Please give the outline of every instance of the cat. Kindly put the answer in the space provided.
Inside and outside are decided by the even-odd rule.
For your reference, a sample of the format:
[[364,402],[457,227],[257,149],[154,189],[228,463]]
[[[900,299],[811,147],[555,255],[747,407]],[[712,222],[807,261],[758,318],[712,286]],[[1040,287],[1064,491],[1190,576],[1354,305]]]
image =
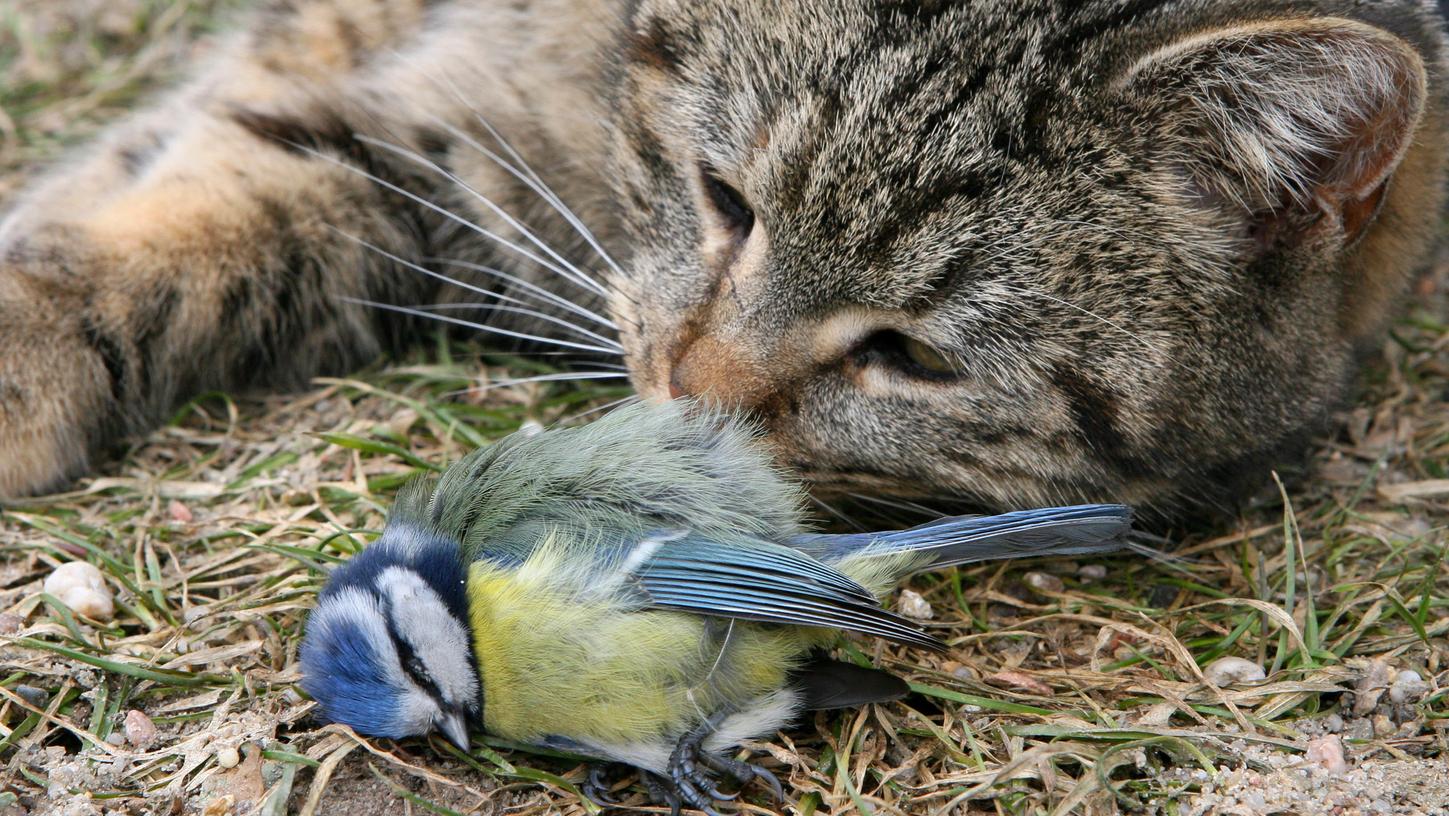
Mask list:
[[24,495],[66,484],[123,435],[148,429],[182,400],[212,388],[291,387],[404,346],[433,317],[511,339],[528,336],[626,367],[632,385],[649,400],[690,395],[750,411],[779,459],[823,494],[953,498],[989,509],[1112,498],[1168,512],[1226,501],[1265,480],[1268,466],[1298,456],[1350,392],[1356,368],[1437,244],[1449,154],[1444,27],[1432,0],[264,0],[248,23],[182,85],[63,162],[13,203],[0,235],[0,495]]

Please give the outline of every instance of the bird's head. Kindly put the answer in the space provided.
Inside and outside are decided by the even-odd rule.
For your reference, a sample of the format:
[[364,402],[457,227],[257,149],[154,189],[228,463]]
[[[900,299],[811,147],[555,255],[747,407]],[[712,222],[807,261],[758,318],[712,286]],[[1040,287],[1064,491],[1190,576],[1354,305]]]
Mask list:
[[308,622],[301,650],[302,686],[319,704],[323,718],[348,725],[360,733],[393,738],[422,735],[438,729],[451,743],[467,750],[469,722],[481,720],[482,693],[473,656],[467,614],[466,571],[458,543],[403,523],[390,523],[381,538],[331,575]]

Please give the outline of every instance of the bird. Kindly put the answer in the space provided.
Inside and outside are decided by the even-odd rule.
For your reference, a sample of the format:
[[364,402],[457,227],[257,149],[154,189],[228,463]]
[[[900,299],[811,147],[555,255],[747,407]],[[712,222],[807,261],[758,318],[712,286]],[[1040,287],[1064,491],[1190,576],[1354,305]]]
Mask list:
[[743,741],[771,736],[803,713],[900,699],[910,688],[898,675],[829,657],[845,632],[938,650],[945,644],[882,603],[901,580],[913,573],[991,559],[1104,553],[1123,548],[1133,512],[1124,505],[1099,504],[944,518],[905,530],[844,534],[812,533],[806,522],[803,487],[777,465],[752,422],[707,406],[679,400],[626,406],[585,425],[519,432],[468,453],[449,467],[400,491],[379,537],[329,574],[306,624],[300,655],[303,689],[316,701],[319,716],[371,736],[401,739],[436,732],[466,752],[474,727],[501,739],[596,759],[584,793],[608,802],[602,769],[622,765],[636,768],[656,800],[678,812],[683,804],[713,815],[729,778],[742,787],[757,780],[784,794],[771,772],[727,754]]

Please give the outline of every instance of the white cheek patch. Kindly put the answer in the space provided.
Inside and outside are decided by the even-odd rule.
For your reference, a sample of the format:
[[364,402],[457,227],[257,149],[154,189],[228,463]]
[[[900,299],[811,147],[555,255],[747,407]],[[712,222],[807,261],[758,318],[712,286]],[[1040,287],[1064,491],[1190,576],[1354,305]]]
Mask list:
[[478,695],[478,684],[471,646],[466,628],[451,612],[438,594],[416,573],[404,567],[390,567],[379,574],[376,584],[379,591],[388,599],[393,615],[392,625],[398,636],[405,640],[424,665],[447,702],[472,707]]
[[409,681],[406,693],[402,696],[395,721],[401,732],[420,735],[433,731],[433,725],[440,712],[438,705],[428,693]]

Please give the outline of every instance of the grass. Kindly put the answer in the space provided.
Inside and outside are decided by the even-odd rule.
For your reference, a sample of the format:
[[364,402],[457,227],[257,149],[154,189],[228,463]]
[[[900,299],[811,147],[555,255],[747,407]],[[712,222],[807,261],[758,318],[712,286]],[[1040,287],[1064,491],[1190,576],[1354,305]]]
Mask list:
[[[1426,283],[1417,306],[1397,325],[1341,433],[1320,442],[1311,475],[1286,490],[1266,479],[1259,500],[1224,529],[1178,531],[1175,559],[993,564],[917,579],[911,586],[935,610],[929,626],[953,645],[941,656],[855,641],[847,653],[908,676],[916,693],[899,704],[825,715],[753,748],[785,782],[796,812],[1056,814],[1126,812],[1324,811],[1357,790],[1415,813],[1449,800],[1449,569],[1445,560],[1449,507],[1449,335],[1442,295]],[[303,813],[578,813],[593,810],[575,794],[585,769],[577,760],[493,742],[463,754],[439,740],[392,743],[317,724],[297,687],[296,644],[325,567],[352,555],[379,530],[392,493],[419,468],[434,468],[531,420],[554,423],[619,397],[620,391],[555,384],[481,390],[479,382],[506,380],[527,363],[440,341],[408,363],[321,382],[300,395],[201,397],[74,491],[4,510],[0,525],[0,812],[55,812],[79,795],[97,812]],[[24,172],[111,119],[180,64],[228,3],[66,1],[1,10],[0,198],[12,194]],[[118,614],[109,624],[80,619],[40,589],[53,567],[76,558],[96,564],[117,592]],[[1328,731],[1344,735],[1352,769],[1337,777],[1299,772],[1311,739]],[[1262,682],[1220,687],[1204,681],[1204,668],[1225,655],[1245,658],[1269,674]],[[1428,680],[1428,694],[1397,704],[1373,686],[1409,669]],[[141,716],[156,727],[153,741],[124,739]],[[753,790],[748,812],[774,812]],[[646,803],[636,784],[625,792],[633,804]]]

